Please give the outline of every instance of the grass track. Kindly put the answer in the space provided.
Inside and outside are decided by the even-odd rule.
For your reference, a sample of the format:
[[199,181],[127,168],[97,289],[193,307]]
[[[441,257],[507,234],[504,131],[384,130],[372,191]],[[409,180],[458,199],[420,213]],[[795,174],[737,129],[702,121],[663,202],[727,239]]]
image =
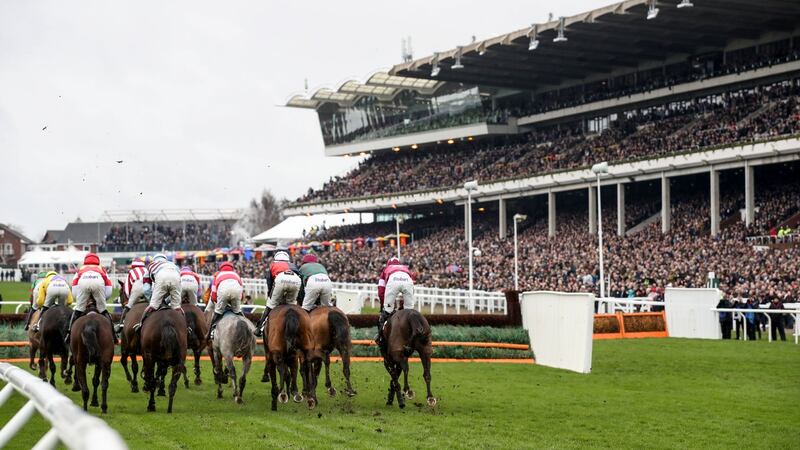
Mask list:
[[[384,406],[387,376],[380,363],[356,363],[353,369],[353,383],[359,394],[355,399],[329,398],[319,391],[320,406],[311,412],[298,404],[279,405],[278,413],[269,411],[267,386],[259,382],[264,363],[256,363],[250,374],[243,407],[233,403],[228,390],[224,399],[216,400],[211,384],[177,390],[174,414],[167,416],[165,399],[159,398],[156,413],[145,413],[145,394],[130,394],[119,364],[113,365],[107,422],[121,432],[132,448],[254,448],[258,447],[317,448],[522,448],[526,447],[709,448],[753,447],[760,448],[796,448],[800,433],[796,418],[800,417],[800,385],[796,382],[800,369],[800,348],[792,343],[709,341],[673,339],[595,341],[593,374],[583,375],[537,366],[493,364],[436,364],[433,368],[433,389],[440,402],[435,409],[415,405],[424,394],[420,365],[412,365],[412,386],[419,396],[404,411]],[[29,448],[46,429],[38,416],[8,448]],[[0,411],[0,423],[7,421],[23,400],[16,395]],[[340,365],[333,366],[335,386],[341,387]],[[77,401],[79,397],[60,384],[59,389]],[[203,376],[207,382],[212,378],[206,364]]]

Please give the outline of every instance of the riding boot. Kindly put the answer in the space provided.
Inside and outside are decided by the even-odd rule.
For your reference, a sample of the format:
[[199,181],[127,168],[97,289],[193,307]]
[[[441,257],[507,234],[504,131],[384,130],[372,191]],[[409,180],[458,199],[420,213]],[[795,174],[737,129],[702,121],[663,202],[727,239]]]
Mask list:
[[142,325],[144,321],[153,310],[155,309],[150,306],[148,306],[143,313],[142,317],[139,322],[135,325],[133,329],[136,333],[140,330]]
[[38,332],[40,327],[40,324],[44,314],[49,308],[50,307],[44,306],[43,306],[36,324],[34,324],[33,329],[34,332]]
[[25,331],[28,331],[30,326],[30,321],[33,314],[35,310],[31,307],[28,312],[27,314],[25,327],[24,328]]
[[217,323],[222,317],[224,315],[215,312],[212,319],[207,336],[206,335],[206,340],[211,340],[214,331]]
[[272,308],[266,307],[264,312],[258,322],[256,326],[255,335],[260,337],[263,336],[263,327],[266,321],[271,310],[271,309]]
[[82,312],[78,310],[73,310],[69,323],[65,338],[64,339],[65,344],[69,345],[71,329],[74,322],[76,320],[83,315],[83,312]]
[[386,345],[385,339],[383,335],[383,328],[390,315],[389,313],[382,309],[379,317],[378,326],[378,331],[377,336],[375,340],[378,345],[381,349],[385,351],[385,343]]
[[123,309],[119,323],[114,326],[114,329],[115,333],[120,333],[124,326],[124,322],[126,314],[130,311],[130,308],[126,305]]

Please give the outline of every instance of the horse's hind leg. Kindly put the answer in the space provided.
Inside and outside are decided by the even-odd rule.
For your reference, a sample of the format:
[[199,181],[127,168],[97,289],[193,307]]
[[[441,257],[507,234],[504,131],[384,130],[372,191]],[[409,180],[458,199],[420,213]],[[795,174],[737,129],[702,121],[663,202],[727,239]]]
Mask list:
[[325,372],[325,386],[330,396],[333,397],[337,394],[336,389],[332,385],[330,378],[330,352],[325,352],[324,358]]
[[[174,396],[176,392],[179,379],[181,376],[181,374],[185,374],[186,369],[184,364],[179,364],[172,367],[172,373],[171,380],[169,384],[169,391],[168,408],[167,412],[172,414]],[[166,377],[166,372],[163,376]]]
[[131,361],[132,378],[131,379],[131,392],[135,393],[139,392],[137,375],[139,371],[139,367],[135,352],[130,355]]
[[401,391],[399,379],[402,371],[400,364],[394,363],[392,367],[391,376],[392,379],[391,384],[391,388],[398,401],[398,405],[402,410],[405,406],[405,400],[402,392]]
[[[277,410],[277,401],[279,390],[277,383],[276,364],[273,356],[267,353],[267,360],[265,370],[265,376],[268,376],[271,381],[271,395],[272,397],[271,408],[272,412]],[[269,370],[269,374],[266,374],[266,370]]]
[[108,406],[107,403],[107,392],[109,384],[110,373],[111,369],[111,361],[107,361],[102,364],[102,375],[101,388],[102,392],[101,396],[101,410],[104,415],[107,411]]
[[200,360],[201,358],[202,348],[198,348],[194,350],[194,370],[195,378],[194,383],[198,386],[202,384],[201,373]]
[[98,362],[95,366],[95,369],[93,379],[93,391],[90,406],[95,407],[99,406],[97,392],[98,394],[98,387],[100,383],[100,377],[102,370],[102,363]]
[[[303,401],[303,396],[298,391],[297,383],[298,367],[299,362],[297,356],[292,357],[290,365],[290,378],[287,382],[287,389],[291,394],[294,402],[300,403],[299,402]],[[305,374],[302,374],[304,386],[307,386],[307,382],[305,379]]]
[[423,367],[423,378],[426,384],[427,392],[427,404],[430,406],[435,406],[437,402],[431,391],[431,370],[430,372],[431,364],[431,360],[432,348],[428,345],[420,354],[421,363]]
[[159,362],[157,365],[157,373],[156,373],[158,389],[157,396],[166,396],[165,387],[165,380],[169,367],[164,363]]
[[55,384],[56,364],[54,360],[54,355],[48,351],[47,358],[50,371],[50,384],[55,388]]
[[144,379],[144,390],[149,392],[149,400],[147,408],[148,413],[156,410],[155,401],[156,382],[155,377],[155,362],[149,357],[143,355],[143,365],[142,372]]
[[242,403],[239,381],[236,374],[236,370],[234,362],[232,355],[225,355],[225,365],[233,385],[233,395],[235,403]]
[[29,368],[33,371],[37,371],[38,369],[38,365],[34,363],[34,358],[35,360],[37,352],[37,348],[38,347],[33,344],[31,344],[29,350],[29,358],[30,356],[29,364]]
[[85,412],[88,409],[89,391],[88,385],[86,377],[86,364],[78,364],[76,368],[76,379],[77,383],[80,387],[83,404],[83,408]]
[[404,384],[403,391],[405,398],[409,399],[413,399],[415,395],[414,391],[410,389],[408,382],[408,377],[409,367],[407,358],[403,358],[400,363],[402,370],[404,378]]
[[289,385],[289,370],[288,365],[285,361],[281,355],[281,358],[277,364],[278,364],[280,392],[278,395],[278,400],[282,403],[288,403],[288,398],[287,389]]
[[343,368],[343,373],[345,378],[346,386],[345,394],[351,397],[356,395],[357,393],[352,387],[350,377],[350,348],[340,348],[339,351],[341,357]]
[[65,384],[72,384],[72,362],[73,360],[71,355],[68,351],[61,354],[61,375],[64,380]]
[[246,382],[246,378],[251,366],[252,360],[251,355],[245,355],[242,359],[242,372],[241,376],[239,380],[239,393],[240,403],[243,403],[243,393],[245,388]]

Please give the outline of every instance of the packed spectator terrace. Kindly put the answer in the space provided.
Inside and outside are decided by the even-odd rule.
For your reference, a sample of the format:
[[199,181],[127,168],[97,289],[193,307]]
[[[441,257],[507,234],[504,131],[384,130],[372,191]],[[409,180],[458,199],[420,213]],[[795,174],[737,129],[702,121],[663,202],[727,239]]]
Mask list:
[[134,223],[114,223],[105,235],[99,251],[106,252],[150,252],[167,250],[178,251],[201,250],[232,246],[232,240],[231,232],[235,221],[229,220],[223,220],[212,222],[201,221],[193,222]]

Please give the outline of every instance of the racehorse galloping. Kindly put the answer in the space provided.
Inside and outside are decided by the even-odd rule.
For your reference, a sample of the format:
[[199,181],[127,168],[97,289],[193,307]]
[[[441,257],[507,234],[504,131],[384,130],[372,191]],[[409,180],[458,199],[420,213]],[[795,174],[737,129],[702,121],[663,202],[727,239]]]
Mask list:
[[[189,349],[193,350],[194,360],[195,385],[202,385],[201,377],[200,360],[203,349],[209,344],[206,340],[208,332],[208,325],[203,312],[198,306],[190,304],[184,296],[181,306],[184,312],[188,329],[187,344]],[[188,389],[189,383],[186,372],[184,372],[184,384]]]
[[[256,341],[254,333],[255,327],[247,318],[227,311],[217,324],[212,343],[213,350],[211,354],[215,377],[218,386],[217,398],[222,398],[223,384],[227,384],[229,375],[232,381],[234,392],[234,402],[243,404],[243,393],[246,382],[246,377],[251,365],[253,355],[255,351]],[[234,361],[235,356],[242,358],[242,376],[237,379]],[[223,369],[223,359],[225,364]]]
[[143,361],[144,389],[150,393],[147,411],[155,411],[155,394],[158,384],[156,369],[157,364],[163,365],[164,375],[170,366],[172,368],[172,374],[169,388],[168,413],[172,412],[173,401],[179,378],[185,371],[185,361],[187,349],[187,336],[186,321],[181,313],[169,307],[163,307],[150,314],[149,318],[142,324],[140,331],[141,352]]
[[42,317],[40,324],[39,358],[38,363],[39,375],[42,380],[47,380],[46,370],[49,364],[50,370],[50,384],[55,386],[55,378],[56,366],[53,358],[55,354],[61,355],[61,376],[67,384],[72,384],[72,361],[69,357],[69,349],[64,341],[72,312],[69,308],[61,305],[56,305],[49,309],[47,314]]
[[[303,393],[309,409],[313,409],[316,405],[316,377],[313,370],[313,364],[321,359],[321,354],[315,349],[310,320],[307,313],[297,305],[280,305],[271,311],[268,321],[265,326],[264,335],[265,352],[267,356],[267,368],[272,384],[272,399],[271,410],[276,411],[279,398],[281,403],[288,403],[288,392],[291,388],[292,378],[290,371],[290,366],[296,358],[300,358],[300,370],[303,381]],[[276,370],[280,376],[280,386],[279,388]]]
[[93,379],[93,391],[91,401],[91,406],[98,406],[97,388],[101,384],[102,403],[100,404],[102,413],[107,413],[107,393],[112,362],[114,354],[114,344],[113,329],[107,318],[99,314],[95,310],[91,310],[76,320],[73,325],[72,334],[70,345],[76,369],[74,390],[77,385],[82,393],[83,407],[86,411],[89,398],[89,388],[86,373],[87,365],[94,364],[95,368]]
[[[426,383],[427,391],[427,402],[429,406],[435,406],[437,401],[433,396],[430,385],[431,379],[430,369],[432,352],[431,337],[431,329],[426,319],[418,311],[411,309],[401,309],[393,314],[385,326],[383,331],[386,342],[386,350],[381,349],[384,359],[384,364],[391,377],[387,406],[393,405],[393,397],[397,397],[399,408],[405,408],[404,396],[410,399],[414,399],[414,392],[408,387],[408,359],[415,351],[419,354],[423,368],[423,377]],[[404,387],[401,393],[399,379],[401,371],[404,375]]]
[[[311,323],[316,349],[322,354],[325,367],[325,385],[330,396],[336,396],[336,389],[332,386],[330,378],[330,354],[335,348],[341,356],[346,385],[345,394],[351,397],[357,394],[352,387],[350,379],[350,357],[351,351],[350,326],[347,317],[340,309],[330,306],[321,306],[312,310],[310,314]],[[314,363],[314,369],[315,377],[319,377],[321,363]]]
[[[34,327],[29,327],[26,333],[29,340],[29,368],[34,371],[38,370],[38,365],[34,361],[36,358],[37,353],[40,347],[41,335],[39,331],[34,331]],[[32,313],[31,319],[32,323],[37,323],[39,319],[41,311],[37,310]]]
[[[139,343],[140,339],[140,334],[133,330],[135,324],[139,322],[148,303],[135,303],[126,314],[124,318],[120,344],[120,362],[125,372],[126,378],[130,384],[131,388],[131,392],[139,392],[137,376],[139,371],[139,366],[136,356],[141,354]],[[127,305],[130,300],[125,292],[123,281],[119,281],[120,287],[121,304]],[[128,360],[130,357],[132,373],[128,370]]]

